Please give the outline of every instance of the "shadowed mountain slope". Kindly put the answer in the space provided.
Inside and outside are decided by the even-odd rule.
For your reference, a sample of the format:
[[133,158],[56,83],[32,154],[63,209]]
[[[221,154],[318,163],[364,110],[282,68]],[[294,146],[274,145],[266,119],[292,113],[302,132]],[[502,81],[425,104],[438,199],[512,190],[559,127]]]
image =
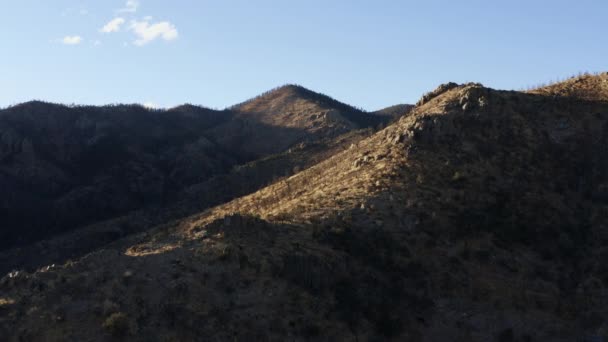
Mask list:
[[[143,208],[162,208],[178,200],[179,194],[188,187],[228,173],[236,166],[282,152],[301,143],[312,143],[334,138],[354,130],[370,126],[378,121],[374,115],[362,113],[322,95],[298,88],[297,92],[281,100],[281,108],[257,108],[269,112],[219,111],[191,105],[184,105],[167,110],[150,110],[138,105],[125,105],[98,107],[87,106],[71,107],[40,102],[31,102],[0,110],[0,185],[4,195],[0,201],[0,249],[24,244]],[[340,113],[353,118],[370,117],[369,122],[344,120]],[[244,194],[230,189],[224,189],[226,194]],[[312,93],[322,105],[311,102]],[[253,182],[253,190],[263,185]],[[221,198],[234,198],[227,195]]]
[[230,114],[201,108],[196,111],[151,111],[140,106],[70,107],[39,102],[30,102],[0,111],[0,183],[3,193],[0,205],[0,233],[2,246],[39,239],[93,221],[106,218],[148,205],[162,205],[168,201],[174,191],[224,172],[238,162],[228,151],[199,133],[228,119]]
[[273,340],[349,340],[480,341],[537,340],[566,341],[603,338],[608,327],[605,256],[608,239],[608,104],[600,101],[492,90],[478,84],[456,85],[445,85],[426,96],[411,113],[383,130],[316,165],[254,193],[195,215],[119,241],[76,261],[30,273],[16,272],[0,280],[1,300],[0,331],[15,340],[107,340],[113,337],[134,340],[166,339]]
[[54,237],[34,243],[0,251],[0,273],[5,274],[14,269],[34,270],[39,267],[53,263],[62,263],[71,258],[76,258],[123,237],[149,229],[154,226],[179,218],[193,214],[210,207],[253,192],[278,180],[291,175],[318,163],[372,134],[373,130],[368,129],[349,132],[336,138],[328,138],[306,144],[302,143],[286,151],[244,164],[235,166],[228,172],[214,176],[202,182],[185,188],[169,203],[163,207],[144,208],[109,220],[100,221]]
[[374,114],[382,116],[387,116],[393,119],[397,119],[401,117],[402,116],[406,115],[413,110],[415,106],[407,104],[400,104],[388,107],[373,112]]

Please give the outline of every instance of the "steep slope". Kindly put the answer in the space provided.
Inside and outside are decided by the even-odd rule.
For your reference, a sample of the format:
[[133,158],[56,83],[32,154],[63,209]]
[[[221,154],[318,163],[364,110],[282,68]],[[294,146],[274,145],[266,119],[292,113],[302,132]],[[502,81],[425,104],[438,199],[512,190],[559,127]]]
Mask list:
[[336,138],[328,138],[296,146],[284,152],[266,157],[244,164],[235,166],[228,172],[214,176],[204,181],[187,187],[177,194],[174,199],[163,207],[144,208],[109,220],[103,220],[51,238],[27,245],[0,251],[0,274],[5,274],[14,269],[34,270],[39,267],[54,263],[62,263],[71,258],[77,258],[122,237],[147,230],[151,227],[196,213],[213,206],[256,191],[280,179],[287,177],[316,164],[347,148],[374,133],[371,129],[348,132]]
[[606,333],[606,253],[608,214],[608,104],[600,101],[491,90],[476,84],[442,86],[424,98],[413,112],[394,124],[321,163],[259,191],[191,217],[123,240],[74,262],[42,269],[34,273],[16,272],[0,280],[0,332],[14,340],[99,340],[127,337],[131,340],[203,339],[234,340],[348,340],[481,341],[601,339]]
[[[351,131],[372,126],[383,119],[362,112],[317,93],[298,87],[282,87],[234,110],[217,111],[192,105],[184,105],[167,110],[150,110],[138,105],[94,107],[90,106],[70,107],[39,102],[26,103],[0,111],[0,183],[5,195],[0,201],[0,250],[37,241],[93,223],[109,219],[140,209],[158,210],[180,201],[180,194],[190,186],[216,180],[237,166],[284,151],[297,145],[328,141]],[[231,199],[244,192],[229,187],[220,198]],[[266,183],[252,182],[248,185],[231,184],[238,189],[257,189]],[[281,100],[267,102],[269,96]],[[286,170],[298,166],[294,161]]]
[[[272,90],[250,100],[231,108],[235,113],[235,118],[214,132],[213,136],[218,142],[242,153],[245,158],[256,159],[261,155],[280,152],[298,143],[318,139],[318,137],[334,137],[355,129],[374,127],[388,120],[384,117],[365,112],[335,100],[329,97],[295,85],[287,85]],[[282,131],[275,132],[273,139],[259,139],[270,129],[275,129],[281,127]]]

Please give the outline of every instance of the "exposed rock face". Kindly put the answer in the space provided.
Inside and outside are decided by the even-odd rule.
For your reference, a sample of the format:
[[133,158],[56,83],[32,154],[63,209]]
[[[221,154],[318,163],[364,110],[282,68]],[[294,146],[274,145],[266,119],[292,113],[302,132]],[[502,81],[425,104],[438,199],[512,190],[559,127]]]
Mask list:
[[428,102],[439,95],[443,94],[447,91],[455,88],[458,87],[458,84],[453,82],[449,82],[449,83],[442,84],[439,86],[434,90],[426,94],[420,99],[416,105],[420,106]]

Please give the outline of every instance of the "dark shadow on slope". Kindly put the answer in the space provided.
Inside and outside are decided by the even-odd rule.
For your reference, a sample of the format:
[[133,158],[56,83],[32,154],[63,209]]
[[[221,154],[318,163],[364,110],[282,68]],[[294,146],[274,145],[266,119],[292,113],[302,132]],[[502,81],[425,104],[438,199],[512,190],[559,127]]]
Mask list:
[[[364,256],[318,244],[312,236],[315,227],[272,223],[253,217],[232,215],[194,229],[195,240],[188,242],[156,230],[156,235],[165,237],[131,245],[133,241],[88,255],[79,261],[31,275],[22,273],[0,279],[0,288],[4,296],[15,300],[15,304],[5,309],[7,314],[0,316],[0,330],[15,338],[35,340],[43,336],[61,336],[70,330],[71,337],[80,340],[95,336],[102,340],[118,332],[103,323],[119,312],[129,322],[117,337],[141,340],[170,337],[185,340],[208,338],[240,340],[277,340],[288,335],[311,340],[355,337],[381,339],[402,334],[405,328],[410,336],[421,327],[420,321],[432,313],[432,305],[427,298],[420,298],[411,280],[398,267],[387,273],[389,267],[368,262]],[[12,315],[33,305],[61,317],[61,324],[50,324],[44,319],[27,320]],[[80,312],[81,304],[94,309]],[[374,238],[369,244],[378,243]]]
[[58,236],[50,240],[6,250],[0,253],[0,272],[5,273],[15,269],[33,270],[43,265],[54,263],[61,263],[70,258],[75,258],[120,238],[146,230],[169,221],[195,214],[213,206],[221,204],[233,199],[253,192],[270,184],[283,177],[289,176],[311,166],[348,147],[351,143],[371,134],[371,131],[354,131],[334,140],[330,139],[296,146],[283,153],[278,154],[235,167],[232,171],[212,177],[205,181],[187,188],[180,193],[173,194],[163,207],[154,206],[150,208],[136,211],[124,216],[91,225],[87,227],[80,227],[73,232]]
[[[6,109],[0,113],[0,187],[3,191],[0,208],[3,215],[0,219],[0,249],[20,246],[72,230],[81,226],[118,216],[143,208],[158,210],[168,206],[186,188],[230,171],[235,166],[252,160],[228,146],[211,139],[211,131],[231,119],[231,114],[190,106],[184,106],[165,111],[151,111],[139,106],[70,107],[33,102]],[[243,142],[265,141],[279,151],[309,138],[297,129],[267,126],[256,122],[254,131],[232,126],[229,133],[234,137],[241,137]],[[255,156],[265,156],[268,151],[264,150]],[[278,142],[274,137],[286,137]]]
[[[83,272],[115,266],[107,275],[89,275],[66,280],[77,297],[74,301],[90,298],[90,287],[97,288],[102,299],[108,297],[137,324],[144,339],[153,333],[184,339],[211,336],[238,339],[242,331],[257,339],[281,338],[291,333],[311,339],[380,339],[407,333],[410,340],[419,340],[426,326],[432,324],[438,314],[440,324],[446,321],[465,337],[490,327],[490,336],[526,336],[540,340],[575,339],[597,326],[597,317],[606,317],[604,288],[590,278],[604,279],[601,258],[606,242],[606,216],[601,194],[607,181],[608,104],[522,94],[482,90],[468,95],[466,104],[458,103],[445,115],[420,117],[405,148],[411,167],[399,176],[410,185],[402,190],[392,187],[366,200],[374,203],[374,211],[366,211],[367,205],[308,225],[272,224],[256,218],[232,216],[195,229],[196,242],[181,244],[181,239],[163,233],[133,249],[133,257],[120,254],[96,257],[79,266]],[[12,299],[25,298],[18,305],[22,311],[40,299],[27,291],[40,291],[43,275],[37,280],[2,280],[1,290]],[[35,340],[37,329],[16,329],[10,318],[0,318],[5,331],[25,331]],[[525,316],[525,329],[538,328],[531,332],[502,326],[518,319]],[[139,281],[123,280],[126,270],[144,270]],[[77,307],[65,305],[67,322],[76,322]],[[49,308],[60,295],[50,295],[47,303],[35,307]],[[493,237],[480,246],[472,244],[487,235]],[[545,257],[543,246],[559,246]],[[202,254],[214,245],[210,259]],[[581,229],[590,217],[590,231]],[[99,329],[99,318],[95,317],[93,326]],[[400,198],[413,199],[415,203],[407,203]],[[65,293],[65,287],[52,294]],[[212,242],[219,238],[224,245]]]

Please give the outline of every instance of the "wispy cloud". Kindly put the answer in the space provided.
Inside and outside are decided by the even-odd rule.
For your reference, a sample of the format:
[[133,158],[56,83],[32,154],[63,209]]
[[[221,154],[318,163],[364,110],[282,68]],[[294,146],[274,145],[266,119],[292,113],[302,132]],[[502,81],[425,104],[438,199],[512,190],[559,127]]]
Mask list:
[[171,41],[177,39],[179,35],[177,28],[172,23],[165,21],[152,24],[148,21],[137,21],[135,20],[131,22],[130,30],[133,31],[137,38],[134,42],[135,45],[142,46],[147,44],[157,39],[162,39],[166,41]]
[[67,45],[76,45],[80,44],[83,40],[82,37],[75,35],[77,36],[65,36],[61,41],[62,44]]
[[116,32],[120,31],[121,25],[125,23],[125,19],[120,17],[113,19],[105,25],[100,29],[100,32],[105,33],[109,33]]
[[127,0],[124,8],[117,10],[117,12],[122,13],[133,13],[137,11],[139,7],[140,3],[139,0]]
[[[135,20],[136,14],[133,14],[138,11],[140,4],[140,0],[126,0],[124,7],[115,11],[114,18],[109,21],[97,31],[101,33],[113,33],[122,31],[126,31],[134,35],[135,39],[128,45],[143,46],[157,40],[172,41],[178,38],[179,34],[175,25],[168,21],[157,21],[151,16],[147,16]],[[96,46],[100,45],[97,40],[91,42]],[[129,26],[125,26],[128,21]],[[116,13],[124,13],[120,15]]]

